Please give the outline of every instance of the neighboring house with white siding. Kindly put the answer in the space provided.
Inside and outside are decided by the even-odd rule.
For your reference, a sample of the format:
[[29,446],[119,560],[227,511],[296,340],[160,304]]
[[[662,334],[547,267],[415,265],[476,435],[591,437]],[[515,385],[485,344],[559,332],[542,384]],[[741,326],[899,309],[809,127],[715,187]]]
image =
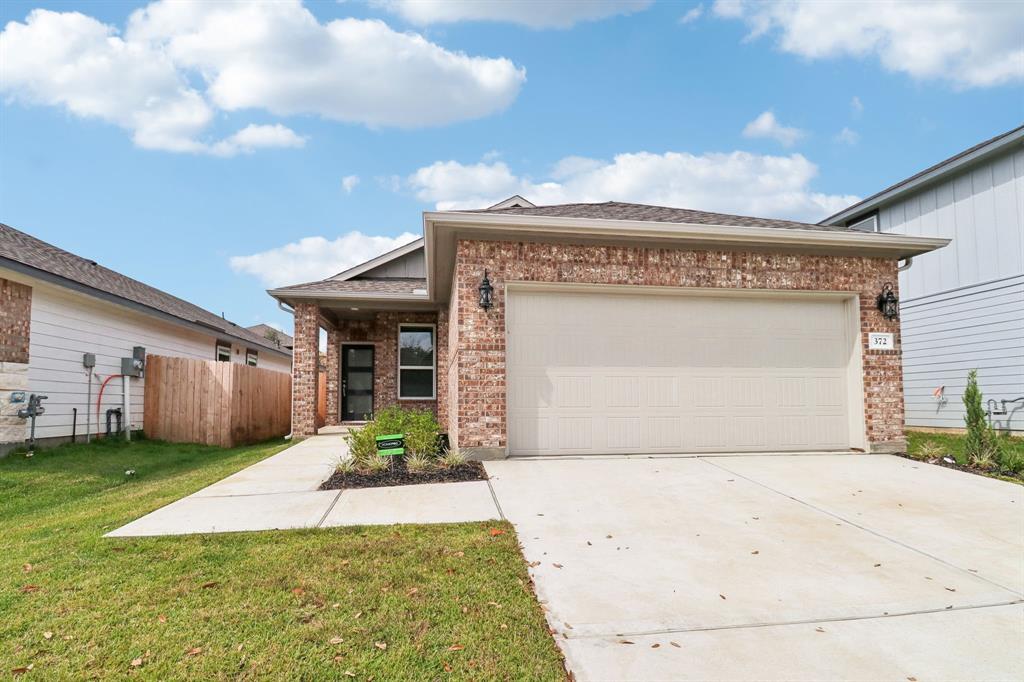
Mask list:
[[1024,432],[1024,125],[986,141],[917,174],[826,219],[822,224],[848,226],[867,230],[949,238],[951,246],[917,257],[899,276],[906,424],[913,427],[960,428],[964,427],[962,397],[968,371],[978,369],[979,384],[986,400],[994,400],[993,423],[1004,429]]
[[[291,349],[190,303],[56,247],[0,223],[0,455],[25,441],[28,436],[27,420],[16,417],[32,393],[46,395],[45,413],[36,420],[36,438],[57,442],[73,436],[84,440],[88,422],[91,433],[105,433],[107,409],[121,409],[124,428],[141,429],[143,422],[144,377],[122,378],[122,358],[132,358],[134,347],[144,348],[147,355],[163,355],[244,363],[282,372],[290,372]],[[94,356],[94,367],[88,369],[85,354]],[[127,383],[128,401],[123,400]]]

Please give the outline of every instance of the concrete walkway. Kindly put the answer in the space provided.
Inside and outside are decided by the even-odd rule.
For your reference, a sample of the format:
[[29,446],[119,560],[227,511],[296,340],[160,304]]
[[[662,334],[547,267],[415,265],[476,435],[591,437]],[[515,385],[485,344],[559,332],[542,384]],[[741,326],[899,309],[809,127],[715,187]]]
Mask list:
[[321,491],[317,490],[348,454],[342,433],[335,432],[310,438],[201,490],[155,511],[107,534],[112,537],[169,535],[404,523],[443,523],[499,519],[500,514],[487,481],[378,488]]
[[1024,487],[885,455],[823,455],[519,460],[485,463],[501,508],[516,529],[551,628],[577,680],[1024,680]]

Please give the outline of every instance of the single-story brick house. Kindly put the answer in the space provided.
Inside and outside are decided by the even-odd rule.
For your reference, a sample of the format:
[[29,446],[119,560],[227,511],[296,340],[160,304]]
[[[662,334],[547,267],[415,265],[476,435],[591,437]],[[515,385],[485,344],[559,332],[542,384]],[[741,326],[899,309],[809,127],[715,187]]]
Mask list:
[[514,197],[488,209],[423,213],[423,238],[328,279],[270,290],[271,296],[294,308],[293,433],[300,437],[314,434],[319,329],[326,328],[328,423],[356,422],[393,403],[433,408],[453,443],[471,456],[485,458],[526,455],[854,450],[884,451],[904,448],[900,337],[894,306],[884,316],[877,297],[887,291],[898,297],[899,262],[945,245],[949,240],[615,202],[542,206]]

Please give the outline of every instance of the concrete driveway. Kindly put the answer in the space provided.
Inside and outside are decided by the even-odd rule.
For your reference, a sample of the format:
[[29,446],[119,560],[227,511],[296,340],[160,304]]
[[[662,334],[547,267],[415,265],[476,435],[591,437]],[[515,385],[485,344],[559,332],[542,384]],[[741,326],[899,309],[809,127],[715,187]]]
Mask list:
[[538,594],[570,668],[578,680],[824,680],[1024,679],[1024,487],[885,455],[805,455],[795,456],[660,457],[512,460],[486,463],[501,510],[517,528]]

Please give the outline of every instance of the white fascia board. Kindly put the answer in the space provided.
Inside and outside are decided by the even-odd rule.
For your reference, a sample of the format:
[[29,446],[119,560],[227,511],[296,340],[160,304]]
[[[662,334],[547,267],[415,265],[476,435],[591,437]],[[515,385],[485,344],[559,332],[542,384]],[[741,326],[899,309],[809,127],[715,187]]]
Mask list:
[[949,239],[882,233],[786,228],[716,225],[604,219],[513,215],[496,215],[444,212],[424,212],[425,234],[429,235],[430,228],[439,225],[461,226],[484,230],[511,228],[523,233],[555,233],[580,236],[614,238],[630,237],[668,239],[728,244],[733,246],[754,245],[770,247],[787,247],[851,248],[883,252],[909,251],[923,254],[949,244]]

